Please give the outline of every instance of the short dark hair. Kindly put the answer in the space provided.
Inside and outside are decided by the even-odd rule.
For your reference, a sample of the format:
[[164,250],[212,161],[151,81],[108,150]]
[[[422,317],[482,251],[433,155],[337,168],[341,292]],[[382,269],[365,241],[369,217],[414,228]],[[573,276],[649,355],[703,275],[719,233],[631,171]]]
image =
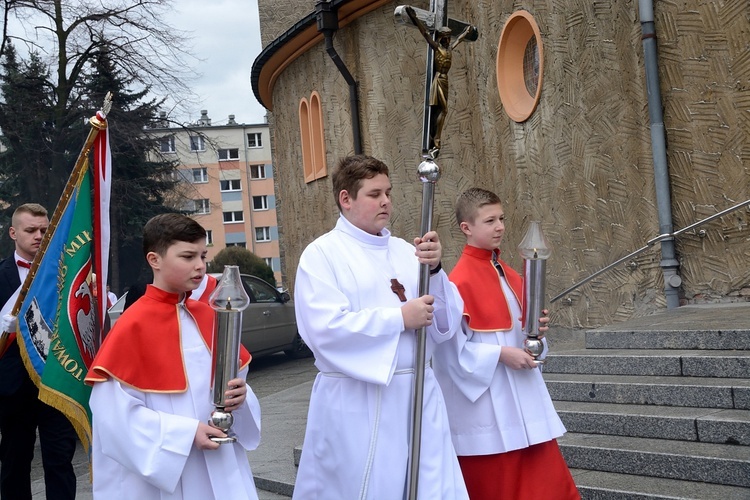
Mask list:
[[164,255],[169,247],[175,242],[180,241],[192,243],[206,238],[206,231],[199,223],[187,216],[175,213],[167,213],[158,215],[153,217],[145,224],[143,232],[143,245],[144,257],[150,252],[154,252],[160,255]]
[[455,212],[457,221],[459,225],[463,222],[473,223],[479,209],[484,206],[489,205],[501,204],[500,198],[493,192],[480,188],[475,187],[467,190],[460,195],[456,202]]
[[336,203],[340,210],[339,195],[341,191],[346,190],[353,199],[356,199],[357,193],[361,187],[363,180],[372,178],[380,174],[389,175],[389,171],[387,165],[383,162],[373,157],[365,155],[352,155],[339,160],[332,175],[333,190]]
[[25,203],[16,208],[12,215],[11,224],[14,227],[17,223],[17,216],[22,213],[27,213],[33,216],[38,217],[44,217],[48,215],[48,212],[45,207],[37,203]]

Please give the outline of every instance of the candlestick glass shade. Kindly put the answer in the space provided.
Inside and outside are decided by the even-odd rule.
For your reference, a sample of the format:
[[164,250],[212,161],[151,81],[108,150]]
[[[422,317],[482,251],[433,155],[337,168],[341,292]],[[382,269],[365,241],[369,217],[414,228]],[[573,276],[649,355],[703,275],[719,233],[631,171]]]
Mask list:
[[227,405],[225,393],[228,389],[228,384],[230,380],[237,378],[239,367],[239,359],[242,324],[242,311],[247,308],[250,303],[250,299],[243,286],[238,266],[225,266],[224,272],[218,282],[216,288],[209,297],[209,305],[214,309],[216,316],[214,327],[212,347],[211,396],[215,408],[210,417],[211,424],[228,434],[226,438],[211,437],[213,441],[220,443],[234,442],[237,438],[232,435],[231,430],[233,419],[231,412],[224,411]]
[[524,318],[524,332],[526,336],[524,343],[524,348],[531,353],[538,364],[545,362],[539,358],[544,350],[544,345],[541,339],[539,330],[540,324],[539,319],[542,314],[545,291],[546,273],[546,261],[551,254],[551,250],[538,221],[532,221],[527,232],[518,247],[519,253],[524,259],[524,302],[523,306]]
[[528,229],[524,237],[518,246],[518,250],[522,258],[527,259],[548,259],[551,254],[551,248],[546,238],[541,229],[540,221],[531,221]]

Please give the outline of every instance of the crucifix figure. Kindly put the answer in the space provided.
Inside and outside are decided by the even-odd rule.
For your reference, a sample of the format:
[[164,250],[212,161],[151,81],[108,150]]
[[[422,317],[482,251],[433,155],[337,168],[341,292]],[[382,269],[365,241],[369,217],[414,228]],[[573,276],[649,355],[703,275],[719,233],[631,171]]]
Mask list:
[[[408,6],[398,6],[395,13],[398,20],[416,27],[428,43],[426,86],[423,128],[423,154],[428,154],[434,159],[439,153],[441,145],[441,135],[447,112],[449,82],[448,75],[452,62],[452,50],[464,40],[473,41],[478,38],[477,28],[464,22],[451,19],[445,21],[447,8],[446,0],[432,0],[432,11],[426,11]],[[455,31],[461,33],[451,42],[452,35]]]

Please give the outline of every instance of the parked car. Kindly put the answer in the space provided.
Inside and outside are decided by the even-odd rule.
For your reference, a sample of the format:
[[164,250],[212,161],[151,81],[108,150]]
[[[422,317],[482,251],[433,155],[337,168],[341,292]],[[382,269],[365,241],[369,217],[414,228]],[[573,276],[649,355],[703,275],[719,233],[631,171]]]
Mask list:
[[[293,302],[287,292],[280,292],[268,283],[256,276],[241,274],[243,285],[250,298],[251,302],[247,309],[243,311],[241,342],[251,354],[255,357],[271,354],[282,351],[288,356],[294,359],[308,357],[313,354],[300,336],[297,329]],[[112,326],[122,313],[125,303],[126,293],[108,310]],[[220,278],[222,274],[212,274],[216,279]]]

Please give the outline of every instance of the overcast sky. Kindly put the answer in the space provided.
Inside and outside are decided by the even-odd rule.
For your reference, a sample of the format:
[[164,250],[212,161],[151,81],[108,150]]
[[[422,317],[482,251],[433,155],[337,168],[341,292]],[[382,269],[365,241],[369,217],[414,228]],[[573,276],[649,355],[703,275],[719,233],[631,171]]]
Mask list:
[[253,62],[261,51],[261,44],[257,0],[176,0],[173,4],[177,10],[168,23],[178,29],[192,32],[194,53],[201,61],[195,61],[193,70],[199,76],[191,87],[201,100],[187,116],[172,117],[179,120],[195,122],[200,116],[200,110],[207,109],[213,125],[226,124],[229,114],[234,114],[238,123],[263,123],[266,110],[255,100],[250,80]]

